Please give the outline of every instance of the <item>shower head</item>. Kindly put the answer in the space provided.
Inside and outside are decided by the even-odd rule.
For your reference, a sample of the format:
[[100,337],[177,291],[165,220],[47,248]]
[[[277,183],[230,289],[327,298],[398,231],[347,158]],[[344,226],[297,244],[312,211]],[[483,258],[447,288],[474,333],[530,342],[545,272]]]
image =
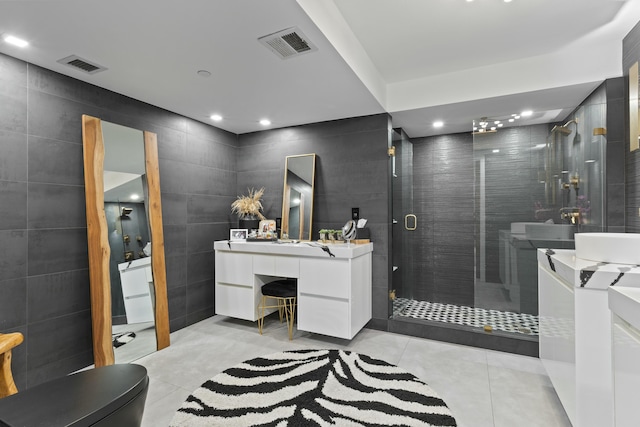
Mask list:
[[571,132],[571,130],[570,130],[564,126],[559,126],[557,125],[552,128],[551,133],[555,132],[559,132],[565,135],[569,135]]
[[576,135],[577,133],[577,119],[572,119],[565,123],[564,125],[560,126],[557,125],[553,127],[551,131],[552,133],[557,131],[565,135],[569,135],[572,131],[567,127],[571,124],[576,124]]

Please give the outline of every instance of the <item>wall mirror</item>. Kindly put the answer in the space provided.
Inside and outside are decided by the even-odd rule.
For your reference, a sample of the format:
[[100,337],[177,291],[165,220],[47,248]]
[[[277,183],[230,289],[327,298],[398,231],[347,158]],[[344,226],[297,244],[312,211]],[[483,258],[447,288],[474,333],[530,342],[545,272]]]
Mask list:
[[284,183],[281,234],[282,239],[304,240],[309,241],[312,237],[312,223],[315,168],[316,154],[306,154],[302,155],[287,156],[285,162]]
[[157,136],[153,133],[129,128],[84,115],[83,122],[84,165],[91,296],[93,344],[95,366],[102,366],[116,363],[127,363],[169,345],[169,330],[166,279],[157,151]]

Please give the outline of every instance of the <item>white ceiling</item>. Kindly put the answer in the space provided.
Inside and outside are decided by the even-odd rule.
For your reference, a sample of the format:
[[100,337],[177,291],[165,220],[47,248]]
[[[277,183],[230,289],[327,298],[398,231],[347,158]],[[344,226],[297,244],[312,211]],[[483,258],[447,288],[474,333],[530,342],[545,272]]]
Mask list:
[[[0,52],[236,133],[264,130],[257,122],[264,117],[271,119],[273,128],[386,112],[392,115],[394,127],[403,127],[411,137],[469,131],[472,118],[502,116],[528,109],[535,111],[529,123],[561,120],[605,78],[621,76],[622,39],[640,19],[640,0],[513,0],[510,4],[499,0],[225,0],[32,0],[0,1],[0,32],[28,39],[30,46],[22,50],[0,41]],[[260,37],[296,25],[319,50],[282,61],[256,40]],[[55,62],[72,54],[109,68],[105,72],[89,75]],[[444,129],[434,130],[430,124],[437,119],[445,121]],[[213,124],[208,117],[217,112],[225,119]],[[206,79],[197,75],[197,70],[208,70],[212,75]]]

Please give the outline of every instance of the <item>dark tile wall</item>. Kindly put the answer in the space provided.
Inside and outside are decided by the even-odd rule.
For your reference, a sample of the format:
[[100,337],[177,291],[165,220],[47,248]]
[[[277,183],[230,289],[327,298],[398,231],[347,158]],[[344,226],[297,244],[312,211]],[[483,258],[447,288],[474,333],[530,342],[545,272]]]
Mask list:
[[154,132],[158,135],[171,330],[177,330],[213,314],[213,240],[227,238],[230,225],[229,207],[236,194],[237,135],[226,132],[141,102],[0,54],[0,332],[20,331],[25,335],[25,342],[15,349],[12,363],[16,384],[22,389],[68,373],[93,363],[90,313],[81,120],[81,114],[89,114],[117,124]]
[[623,53],[622,64],[624,76],[624,116],[625,120],[623,137],[625,142],[625,173],[626,177],[625,196],[626,232],[640,232],[640,149],[630,152],[629,129],[629,105],[627,101],[629,96],[628,87],[629,73],[629,69],[635,62],[640,61],[640,23],[638,23],[623,40]]
[[367,219],[374,247],[373,258],[373,316],[378,325],[386,324],[388,313],[388,289],[390,233],[389,202],[389,161],[387,150],[390,139],[388,114],[370,116],[346,119],[240,135],[238,155],[238,192],[246,192],[247,188],[265,188],[265,194],[263,198],[264,214],[269,218],[281,217],[285,157],[289,155],[316,153],[316,167],[312,238],[317,240],[319,230],[323,228],[339,229],[351,218],[351,207],[360,207],[360,217]]
[[415,283],[413,287],[413,298],[419,300],[473,306],[474,298],[474,180],[473,145],[472,134],[466,133],[412,139],[413,147],[413,177],[414,213],[417,217],[418,227],[410,239]]
[[604,82],[606,93],[606,125],[607,133],[606,138],[607,142],[606,151],[606,196],[605,203],[607,232],[625,232],[625,168],[621,167],[625,162],[625,117],[624,112],[626,103],[624,94],[625,80],[622,76],[617,78],[609,79]]

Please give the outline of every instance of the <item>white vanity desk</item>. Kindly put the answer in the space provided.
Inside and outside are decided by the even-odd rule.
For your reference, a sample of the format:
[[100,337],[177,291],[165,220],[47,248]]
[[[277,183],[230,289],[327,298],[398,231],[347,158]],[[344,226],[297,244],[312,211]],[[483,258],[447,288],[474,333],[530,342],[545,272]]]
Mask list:
[[215,310],[216,314],[253,321],[259,318],[257,307],[261,297],[261,285],[283,277],[298,278],[297,313],[297,329],[351,340],[371,318],[372,280],[372,243],[353,245],[341,244],[327,245],[334,258],[323,250],[320,244],[313,242],[289,243],[215,241]]

